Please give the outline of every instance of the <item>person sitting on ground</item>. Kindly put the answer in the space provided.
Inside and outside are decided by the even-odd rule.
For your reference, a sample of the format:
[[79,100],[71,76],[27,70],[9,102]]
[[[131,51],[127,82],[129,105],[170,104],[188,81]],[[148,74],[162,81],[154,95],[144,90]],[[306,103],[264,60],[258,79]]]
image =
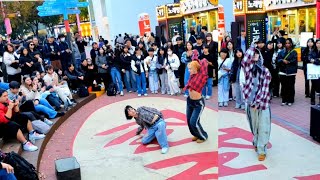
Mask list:
[[45,75],[43,79],[45,83],[46,86],[53,86],[53,87],[55,91],[58,95],[60,99],[64,102],[64,106],[66,109],[66,107],[74,105],[74,103],[76,103],[72,96],[72,94],[70,90],[66,81],[59,81],[59,77],[57,73],[55,72],[54,71],[53,66],[49,65],[47,67],[46,65],[46,70],[47,74]]
[[[46,98],[49,103],[53,106],[54,106],[56,111],[60,111],[58,110],[63,109],[65,108],[63,104],[62,103],[62,102],[57,94],[54,90],[53,86],[50,85],[46,87],[46,91],[49,92],[48,96]],[[67,110],[66,108],[65,110]]]
[[33,101],[36,112],[42,113],[46,115],[49,119],[53,119],[64,115],[64,113],[59,113],[54,110],[54,109],[45,98],[41,98],[41,95],[39,91],[38,92],[38,88],[37,84],[34,84],[31,79],[30,77],[24,77],[23,79],[23,83],[20,88],[21,91],[24,97],[25,95],[26,99],[26,100],[30,100]]
[[[42,139],[46,136],[45,135],[36,133],[33,128],[30,120],[26,118],[26,116],[19,114],[19,101],[12,101],[14,102],[9,101],[8,97],[8,93],[4,89],[0,89],[0,136],[2,136],[5,138],[15,138],[20,142],[22,143],[23,149],[23,150],[28,151],[34,151],[38,150],[38,146],[37,148],[33,143],[29,142],[37,140]],[[25,138],[21,130],[25,130],[29,132],[28,137],[29,141]]]
[[78,90],[76,89],[80,87],[81,86],[83,86],[84,82],[84,77],[81,73],[77,71],[73,65],[74,64],[68,64],[68,70],[65,71],[65,74],[68,78],[69,83],[69,87],[73,90]]
[[148,144],[155,138],[156,138],[161,148],[161,153],[165,155],[168,151],[169,147],[167,139],[166,128],[166,123],[163,118],[163,114],[159,111],[157,109],[143,106],[136,109],[129,105],[128,104],[125,108],[125,115],[127,119],[127,120],[131,120],[133,117],[136,121],[136,122],[139,126],[138,130],[136,134],[138,135],[146,128],[148,132],[142,139],[142,143],[144,144]]

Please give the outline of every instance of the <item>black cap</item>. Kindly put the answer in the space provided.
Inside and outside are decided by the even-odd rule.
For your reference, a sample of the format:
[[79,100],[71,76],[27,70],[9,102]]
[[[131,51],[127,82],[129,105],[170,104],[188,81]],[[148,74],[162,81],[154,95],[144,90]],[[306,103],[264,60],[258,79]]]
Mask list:
[[182,41],[182,37],[178,37],[177,36],[176,41]]
[[196,36],[197,41],[198,39],[202,39],[203,38],[199,35]]
[[63,37],[65,37],[65,35],[63,34],[59,34],[58,36],[58,40],[59,39]]

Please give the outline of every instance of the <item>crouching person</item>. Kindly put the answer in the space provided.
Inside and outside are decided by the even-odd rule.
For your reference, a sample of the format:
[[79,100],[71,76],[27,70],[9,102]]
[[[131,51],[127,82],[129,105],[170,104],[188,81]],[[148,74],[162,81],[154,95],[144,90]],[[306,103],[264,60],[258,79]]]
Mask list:
[[143,106],[138,108],[137,110],[132,107],[128,105],[128,106],[125,107],[125,114],[127,119],[129,120],[133,118],[135,119],[137,124],[140,126],[136,134],[138,135],[146,128],[148,132],[147,133],[142,139],[142,143],[145,144],[149,144],[155,137],[161,147],[161,153],[165,155],[168,151],[169,147],[167,139],[166,128],[166,124],[163,118],[163,116],[161,112],[156,109],[148,107]]
[[21,129],[26,129],[29,133],[29,139],[30,141],[34,141],[39,139],[43,139],[46,135],[36,133],[33,128],[32,125],[31,121],[25,116],[21,114],[19,114],[19,106],[18,108],[19,101],[14,102],[10,102],[8,99],[8,94],[6,90],[0,89],[0,136],[2,136],[5,138],[15,138],[22,143],[24,151],[34,151],[38,150],[38,147],[37,147],[27,140],[26,139],[23,134]]

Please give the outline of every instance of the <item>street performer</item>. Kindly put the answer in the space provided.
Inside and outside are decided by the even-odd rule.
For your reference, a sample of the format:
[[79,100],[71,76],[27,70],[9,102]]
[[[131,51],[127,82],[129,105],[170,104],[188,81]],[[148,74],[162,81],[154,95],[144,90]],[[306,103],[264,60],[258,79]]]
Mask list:
[[166,124],[163,118],[163,114],[159,111],[157,109],[143,106],[136,109],[129,105],[128,104],[125,108],[125,115],[128,120],[130,120],[134,118],[139,126],[138,130],[135,135],[139,135],[144,129],[147,129],[147,133],[142,139],[142,143],[145,144],[149,144],[155,137],[161,147],[161,152],[162,154],[166,154],[168,152],[169,148],[166,131]]
[[187,121],[190,132],[193,136],[192,141],[196,141],[198,143],[202,143],[207,140],[208,136],[207,134],[202,127],[200,123],[200,118],[203,111],[205,107],[205,101],[203,97],[202,96],[202,91],[207,82],[208,76],[208,62],[206,59],[200,60],[199,61],[198,57],[192,57],[193,61],[188,64],[188,69],[190,73],[190,77],[186,86],[184,87],[184,91],[189,90],[189,95],[187,99],[187,106],[186,111]]
[[271,122],[270,99],[269,86],[271,79],[271,75],[269,71],[263,64],[264,59],[259,50],[255,48],[255,43],[252,43],[251,47],[248,49],[242,62],[242,66],[244,70],[244,78],[243,93],[246,104],[246,112],[247,116],[253,136],[253,144],[258,155],[258,161],[265,161],[266,155],[267,145],[269,141],[271,128]]

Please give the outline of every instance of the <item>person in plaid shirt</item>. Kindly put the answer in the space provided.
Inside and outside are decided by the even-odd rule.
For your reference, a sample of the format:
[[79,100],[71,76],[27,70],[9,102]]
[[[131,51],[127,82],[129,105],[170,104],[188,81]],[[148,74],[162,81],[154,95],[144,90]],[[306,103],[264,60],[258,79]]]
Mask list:
[[184,88],[184,91],[189,89],[189,95],[187,98],[187,107],[186,112],[188,125],[190,132],[193,136],[192,141],[196,141],[197,143],[201,143],[205,141],[208,137],[208,135],[203,129],[200,123],[200,117],[205,106],[205,101],[203,97],[202,96],[202,91],[207,82],[208,76],[208,63],[206,59],[200,60],[195,59],[190,63],[188,65],[188,69],[190,73],[190,77],[187,84]]
[[271,122],[270,99],[269,86],[271,79],[271,75],[268,69],[263,66],[263,58],[260,51],[255,48],[254,42],[249,49],[248,49],[242,62],[242,66],[244,70],[245,80],[243,87],[243,93],[245,101],[247,105],[246,112],[247,116],[250,126],[252,132],[254,136],[253,140],[253,144],[258,154],[258,160],[262,161],[266,158],[266,153],[267,145],[269,141],[271,128]]

